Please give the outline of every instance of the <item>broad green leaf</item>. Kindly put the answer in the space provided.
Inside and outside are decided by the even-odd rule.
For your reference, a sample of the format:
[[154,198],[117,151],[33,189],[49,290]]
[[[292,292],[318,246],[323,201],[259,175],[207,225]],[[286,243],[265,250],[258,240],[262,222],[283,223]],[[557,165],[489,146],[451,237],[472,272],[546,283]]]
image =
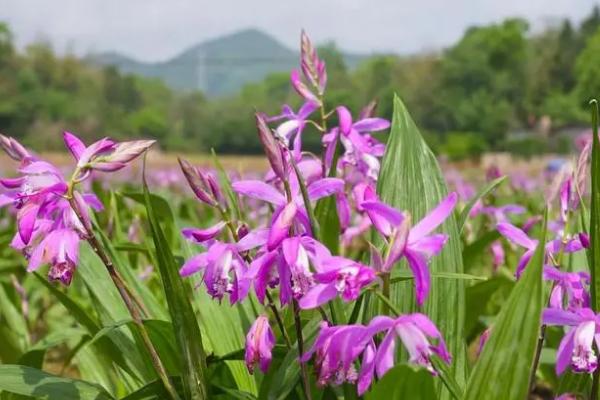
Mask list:
[[[540,245],[496,318],[491,330],[490,336],[469,378],[464,400],[475,400],[490,399],[499,400],[526,399],[529,387],[529,378],[532,366],[541,323],[541,316],[543,304],[543,284],[542,277],[544,258],[544,246]],[[547,215],[546,211],[542,232],[539,243],[546,243]]]
[[[392,125],[378,180],[378,193],[382,201],[396,208],[410,212],[414,223],[418,222],[448,194],[437,160],[426,144],[401,100],[395,95]],[[428,315],[435,323],[442,333],[453,356],[452,372],[459,385],[463,385],[465,381],[466,355],[464,337],[464,282],[460,280],[433,279],[429,296],[421,311]],[[429,266],[430,271],[434,274],[442,272],[463,274],[460,236],[455,217],[451,215],[441,227],[441,231],[449,235],[449,239],[440,255],[433,258]],[[391,301],[398,306],[402,312],[413,312],[417,310],[412,282],[393,284],[390,295]],[[441,398],[446,399],[451,397],[449,392],[438,383]],[[394,268],[392,278],[398,273],[406,271],[404,262]]]
[[315,217],[319,225],[320,241],[328,247],[332,254],[339,254],[340,225],[335,198],[334,196],[329,196],[319,200],[316,205],[315,210]]
[[592,120],[593,136],[591,158],[591,202],[590,221],[589,225],[590,229],[590,247],[589,251],[590,257],[590,270],[591,278],[590,287],[592,308],[596,311],[600,311],[600,142],[598,136],[598,103],[595,99],[590,102],[592,113]]
[[184,283],[178,273],[178,267],[170,247],[167,242],[152,203],[146,182],[144,179],[144,194],[147,213],[156,252],[156,259],[169,309],[170,314],[176,336],[178,348],[182,356],[183,363],[181,367],[183,384],[183,391],[186,399],[207,399],[206,376],[206,363],[201,334],[192,306],[188,299],[189,288]]
[[49,400],[83,399],[96,400],[104,400],[115,399],[100,386],[89,382],[55,376],[40,370],[24,366],[16,365],[0,365],[0,390],[27,396],[32,396]]
[[388,371],[381,380],[374,384],[371,389],[365,396],[365,400],[389,400],[394,399],[427,400],[435,400],[439,398],[436,392],[434,381],[434,377],[427,371],[423,369],[416,370],[412,367],[404,364],[401,364]]
[[468,218],[469,214],[476,203],[492,191],[502,183],[506,180],[507,176],[502,176],[490,182],[479,191],[465,206],[459,215],[457,225],[458,223],[459,232],[462,233],[466,222]]

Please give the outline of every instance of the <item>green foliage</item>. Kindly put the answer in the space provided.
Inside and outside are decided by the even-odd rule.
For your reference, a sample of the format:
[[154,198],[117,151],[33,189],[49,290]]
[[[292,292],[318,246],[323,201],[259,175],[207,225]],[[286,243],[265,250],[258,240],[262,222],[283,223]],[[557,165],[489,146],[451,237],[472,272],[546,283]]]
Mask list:
[[[597,6],[579,26],[566,20],[541,32],[530,33],[526,21],[516,19],[468,29],[460,40],[440,54],[428,53],[405,57],[382,55],[366,57],[344,55],[332,42],[319,47],[320,56],[326,60],[329,79],[325,101],[328,107],[342,103],[355,113],[374,98],[380,105],[378,114],[391,120],[393,95],[397,90],[409,107],[415,120],[428,135],[428,142],[436,153],[448,153],[452,159],[477,157],[482,151],[505,149],[527,156],[539,151],[554,151],[557,145],[538,147],[539,142],[507,143],[508,133],[515,130],[532,131],[541,117],[550,116],[551,129],[581,125],[586,119],[584,109],[587,100],[600,92],[600,32],[600,10]],[[254,51],[268,58],[276,54],[286,60],[277,72],[267,75],[264,80],[242,85],[238,66],[207,67],[206,75],[212,77],[206,89],[208,94],[228,93],[224,96],[207,98],[202,92],[188,90],[184,83],[197,75],[187,67],[195,53],[182,54],[180,62],[185,62],[185,68],[167,79],[168,84],[183,91],[174,91],[158,80],[128,75],[112,67],[95,67],[71,56],[58,57],[47,43],[34,43],[21,52],[16,51],[8,25],[0,24],[0,130],[40,149],[57,149],[61,147],[56,134],[62,130],[72,130],[91,140],[106,136],[118,138],[141,136],[160,139],[163,149],[191,152],[208,152],[211,148],[221,154],[259,154],[261,150],[252,122],[255,108],[275,116],[284,102],[296,109],[302,102],[290,86],[288,72],[297,56],[275,43],[263,48],[257,44],[266,38],[256,30],[224,41],[222,49],[206,55],[222,57],[229,50],[244,53]],[[321,149],[319,137],[308,125],[304,149],[314,151]],[[125,70],[156,77],[149,68],[129,64],[122,60],[113,60]],[[243,71],[252,76],[265,76],[259,71]]]
[[[378,182],[378,193],[384,202],[397,208],[409,211],[415,223],[440,202],[447,194],[447,189],[435,158],[423,140],[418,129],[401,100],[395,96],[394,103],[394,116],[387,148],[383,160]],[[465,346],[463,331],[465,310],[464,305],[464,282],[460,280],[433,280],[429,297],[424,305],[423,310],[443,331],[450,350],[454,356],[452,370],[455,380],[460,384],[464,384],[466,373]],[[441,254],[432,261],[429,267],[432,274],[440,272],[463,273],[463,266],[459,239],[459,232],[455,218],[451,216],[442,226],[441,231],[449,234],[449,240]],[[412,289],[412,281],[394,284],[390,293],[390,300],[399,307],[403,313],[417,310]],[[441,392],[442,398],[449,398],[449,394],[445,389]],[[393,270],[399,272],[407,267],[403,266]]]
[[[469,378],[464,399],[519,399],[526,398],[529,390],[531,370],[536,350],[536,345],[541,323],[541,316],[543,304],[543,285],[542,276],[545,254],[544,245],[539,245],[531,261],[498,314],[492,327],[490,336]],[[546,243],[547,215],[546,211],[542,233],[538,243]]]
[[441,148],[441,152],[447,155],[451,160],[476,159],[486,151],[488,147],[484,138],[480,135],[474,133],[464,132],[450,132],[445,137],[445,142]]
[[40,370],[28,367],[17,365],[0,365],[0,390],[4,390],[9,392],[27,396],[33,396],[50,400],[79,399],[102,400],[115,399],[110,395],[99,385],[83,381],[60,377],[52,375]]

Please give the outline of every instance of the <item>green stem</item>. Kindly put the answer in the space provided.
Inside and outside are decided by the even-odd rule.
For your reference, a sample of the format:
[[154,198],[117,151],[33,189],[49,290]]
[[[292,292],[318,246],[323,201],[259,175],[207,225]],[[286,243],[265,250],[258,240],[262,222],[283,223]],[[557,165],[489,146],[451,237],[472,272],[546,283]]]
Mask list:
[[401,316],[401,313],[396,307],[389,299],[389,298],[384,295],[375,289],[373,292],[392,312],[394,314],[397,316]]
[[[304,353],[304,346],[302,329],[302,325],[300,315],[300,309],[295,299],[292,303],[293,307],[294,320],[296,331],[299,359],[301,359]],[[307,400],[312,400],[309,377],[306,363],[302,362],[300,363],[301,369],[301,375],[303,383],[303,389]]]

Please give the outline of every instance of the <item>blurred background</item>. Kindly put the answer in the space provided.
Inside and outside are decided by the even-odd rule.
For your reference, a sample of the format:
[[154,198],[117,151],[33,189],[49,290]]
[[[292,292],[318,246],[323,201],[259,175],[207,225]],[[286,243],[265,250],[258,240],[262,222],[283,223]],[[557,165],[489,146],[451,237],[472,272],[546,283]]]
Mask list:
[[[212,147],[218,154],[260,154],[253,117],[255,110],[277,115],[285,102],[297,108],[301,101],[289,85],[289,71],[299,65],[299,33],[305,28],[327,63],[329,83],[325,99],[331,104],[345,103],[355,114],[372,99],[379,101],[378,114],[390,119],[394,91],[402,97],[433,149],[453,160],[478,159],[482,154],[504,152],[523,157],[571,152],[575,138],[589,127],[588,98],[600,95],[600,10],[596,1],[580,0],[527,1],[425,0],[418,2],[365,1],[351,0],[287,2],[277,1],[155,1],[73,0],[33,1],[3,0],[0,9],[0,132],[17,138],[41,152],[63,149],[60,132],[70,129],[88,141],[105,136],[117,138],[145,137],[158,139],[162,152],[208,153]],[[320,137],[316,134],[304,134],[309,148],[319,149]]]

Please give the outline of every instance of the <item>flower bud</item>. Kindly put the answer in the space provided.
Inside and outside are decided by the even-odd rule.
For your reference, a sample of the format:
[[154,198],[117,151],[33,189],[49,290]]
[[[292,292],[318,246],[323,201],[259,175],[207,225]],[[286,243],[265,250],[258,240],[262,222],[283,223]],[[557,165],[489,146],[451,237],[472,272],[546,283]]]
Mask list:
[[16,161],[21,161],[27,158],[32,158],[31,154],[17,141],[13,138],[4,136],[0,134],[0,146],[6,153],[10,157]]
[[276,140],[270,129],[261,115],[257,113],[255,116],[257,125],[259,138],[262,144],[270,164],[276,176],[283,180],[287,179],[287,172],[286,163],[281,143]]
[[177,158],[179,163],[182,171],[189,185],[199,200],[209,205],[214,207],[218,204],[216,200],[211,195],[207,190],[206,184],[203,177],[196,168],[187,161],[183,159]]
[[248,370],[252,373],[256,364],[258,364],[260,369],[263,373],[266,373],[272,360],[272,350],[275,344],[275,338],[266,315],[260,315],[252,325],[246,337],[245,352],[245,360]]

